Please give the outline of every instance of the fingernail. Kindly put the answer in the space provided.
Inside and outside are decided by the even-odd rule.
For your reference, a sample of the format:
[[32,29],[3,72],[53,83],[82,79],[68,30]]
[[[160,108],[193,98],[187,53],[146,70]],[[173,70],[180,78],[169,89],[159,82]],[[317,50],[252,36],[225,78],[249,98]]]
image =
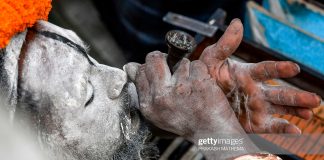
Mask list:
[[312,95],[316,100],[316,106],[312,106],[315,107],[317,107],[321,104],[322,100],[320,96],[319,97],[316,93],[312,93]]
[[240,20],[239,18],[237,18],[233,19],[230,23],[231,24],[237,21],[241,21]]
[[301,129],[297,127],[296,130],[297,128],[298,134],[300,134],[302,133]]
[[322,101],[321,97],[315,94],[317,102],[319,102],[316,104],[320,105]]
[[301,128],[297,128],[299,127],[293,125],[289,125],[289,126],[285,128],[285,133],[296,134],[300,134],[303,132],[299,129]]
[[300,68],[298,64],[295,64],[297,72],[299,73],[300,72]]

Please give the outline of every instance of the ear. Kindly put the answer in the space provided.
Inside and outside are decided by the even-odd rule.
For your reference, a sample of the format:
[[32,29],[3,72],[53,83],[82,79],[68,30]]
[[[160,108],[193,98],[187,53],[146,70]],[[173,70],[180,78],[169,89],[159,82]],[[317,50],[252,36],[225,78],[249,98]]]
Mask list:
[[0,93],[10,106],[12,106],[16,105],[17,101],[17,96],[18,74],[18,62],[22,47],[25,40],[27,31],[24,31],[24,32],[16,34],[11,40],[9,44],[5,48],[0,50]]

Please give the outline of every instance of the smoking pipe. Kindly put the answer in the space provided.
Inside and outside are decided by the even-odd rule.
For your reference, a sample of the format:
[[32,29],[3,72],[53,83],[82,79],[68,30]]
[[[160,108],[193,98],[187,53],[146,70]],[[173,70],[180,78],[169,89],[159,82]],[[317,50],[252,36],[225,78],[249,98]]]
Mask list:
[[178,65],[177,64],[179,61],[185,57],[186,57],[195,49],[196,45],[195,39],[189,34],[183,31],[176,30],[172,30],[168,32],[167,33],[165,37],[167,46],[168,46],[168,50],[167,63],[169,67],[171,72],[173,73],[176,69]]

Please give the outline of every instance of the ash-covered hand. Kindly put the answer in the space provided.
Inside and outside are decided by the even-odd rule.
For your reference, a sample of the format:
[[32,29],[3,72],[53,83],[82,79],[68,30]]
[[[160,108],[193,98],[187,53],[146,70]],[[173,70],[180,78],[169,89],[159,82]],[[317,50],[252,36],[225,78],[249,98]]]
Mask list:
[[243,36],[243,27],[241,21],[238,19],[234,19],[218,42],[206,48],[203,52],[200,58],[208,67],[209,72],[212,77],[222,89],[229,97],[235,97],[231,100],[232,106],[238,117],[241,124],[245,130],[250,133],[300,133],[300,130],[294,125],[283,119],[273,117],[273,114],[279,114],[283,115],[288,114],[307,119],[311,118],[313,113],[311,109],[320,105],[321,98],[316,94],[284,86],[270,86],[263,83],[267,80],[278,78],[287,78],[292,77],[300,72],[299,66],[297,64],[287,61],[266,61],[258,63],[243,63],[227,58],[238,48]]
[[226,97],[214,80],[213,81],[208,73],[207,66],[199,60],[191,62],[187,59],[182,60],[177,70],[176,70],[172,76],[166,61],[166,54],[157,51],[149,54],[146,58],[146,63],[139,66],[135,80],[136,87],[138,92],[140,103],[140,110],[144,117],[158,127],[165,130],[188,138],[194,135],[197,131],[209,133],[215,131],[232,132],[237,133],[236,131],[240,129],[244,132],[241,127]]

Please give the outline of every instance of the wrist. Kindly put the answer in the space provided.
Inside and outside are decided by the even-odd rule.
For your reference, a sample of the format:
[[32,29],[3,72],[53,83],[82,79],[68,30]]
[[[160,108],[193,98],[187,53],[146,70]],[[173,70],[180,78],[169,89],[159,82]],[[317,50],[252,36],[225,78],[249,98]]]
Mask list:
[[[192,130],[191,134],[185,135],[185,137],[189,140],[196,140],[200,136],[206,134],[211,134],[209,135],[218,134],[246,134],[244,130],[238,121],[233,111],[229,109],[230,110],[226,110],[222,111],[222,116],[227,118],[208,118],[205,120],[201,120],[199,124]],[[217,117],[217,115],[213,115],[211,112],[209,116],[206,115],[205,117]],[[223,107],[218,107],[221,108]]]
[[[222,125],[225,127],[212,128],[204,130],[199,130],[195,131],[192,135],[185,136],[185,138],[195,144],[203,153],[208,159],[212,159],[216,156],[222,159],[226,159],[240,156],[241,155],[245,155],[253,153],[259,153],[262,151],[255,146],[255,145],[244,131],[240,125],[235,124],[239,122],[232,122],[229,120],[225,123],[220,124],[232,124],[230,125]],[[218,144],[213,143],[217,141],[219,142],[224,140],[227,141],[227,139],[230,143],[235,142],[239,142],[240,144],[228,144],[224,143]],[[222,152],[222,148],[227,148],[234,148],[234,151],[227,150]],[[203,150],[207,148],[212,150]]]

